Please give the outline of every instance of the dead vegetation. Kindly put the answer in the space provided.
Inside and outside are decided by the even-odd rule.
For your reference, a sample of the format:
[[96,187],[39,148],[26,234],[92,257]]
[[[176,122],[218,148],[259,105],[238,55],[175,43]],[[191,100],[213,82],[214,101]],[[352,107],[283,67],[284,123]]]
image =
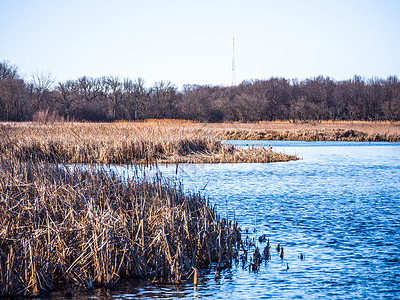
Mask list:
[[267,130],[264,131],[232,130],[225,131],[217,135],[222,139],[229,140],[289,140],[312,141],[346,141],[369,142],[387,141],[392,142],[396,142],[400,141],[400,137],[391,135],[376,133],[378,134],[369,135],[362,132],[350,129],[349,130],[341,129],[324,129],[326,128],[318,130],[312,129],[308,130],[286,131],[281,132],[277,131]]
[[152,180],[122,179],[105,169],[83,168],[70,169],[43,163],[22,163],[18,161],[0,159],[0,295],[18,295],[35,296],[59,286],[112,286],[122,277],[136,277],[157,282],[178,284],[187,280],[191,281],[194,269],[208,266],[213,262],[222,268],[230,266],[237,250],[240,235],[237,225],[228,220],[220,218],[206,200],[198,195],[185,195],[176,185],[157,179]]
[[[191,123],[135,123],[121,122],[112,124],[76,123],[7,123],[0,126],[0,296],[37,296],[58,286],[76,287],[113,286],[121,277],[146,279],[154,282],[179,284],[188,280],[197,283],[198,268],[205,268],[214,262],[217,270],[231,266],[233,260],[238,261],[240,248],[248,254],[249,246],[245,250],[237,224],[228,219],[221,219],[207,200],[199,195],[185,195],[177,184],[158,178],[122,178],[97,164],[139,164],[167,163],[242,162],[266,162],[293,159],[297,157],[275,154],[270,148],[257,148],[241,149],[222,144],[211,131],[193,127]],[[90,164],[71,168],[64,164]]]
[[204,130],[212,130],[217,137],[221,139],[232,140],[292,140],[315,141],[377,141],[400,142],[400,124],[387,122],[355,122],[318,122],[300,123],[278,122],[242,123],[201,124]]
[[218,138],[215,131],[201,128],[196,124],[182,122],[170,123],[159,123],[149,122],[141,123],[120,122],[116,123],[59,123],[49,124],[27,123],[13,123],[0,125],[0,153],[3,157],[14,158],[23,161],[42,161],[72,164],[78,163],[91,164],[131,164],[174,163],[230,163],[255,162],[264,163],[297,159],[295,156],[275,153],[269,148],[241,149],[223,144]]

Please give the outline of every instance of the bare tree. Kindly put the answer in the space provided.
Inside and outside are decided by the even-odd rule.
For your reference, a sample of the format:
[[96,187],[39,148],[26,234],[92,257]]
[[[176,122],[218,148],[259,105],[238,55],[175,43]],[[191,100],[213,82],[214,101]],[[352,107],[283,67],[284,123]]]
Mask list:
[[21,78],[18,71],[18,67],[14,65],[11,65],[8,61],[0,62],[0,120],[13,121],[20,121],[29,118],[29,112],[25,108],[29,101],[29,95],[27,92],[26,86],[24,82]]
[[169,82],[160,81],[155,83],[155,84],[151,89],[152,102],[152,107],[153,117],[158,118],[177,118],[177,99],[178,101],[177,92],[177,88]]
[[113,121],[114,120],[121,118],[123,116],[121,116],[123,96],[122,92],[123,86],[118,77],[108,76],[102,78],[101,83],[103,87],[103,90],[111,101],[111,106],[110,104],[109,111],[110,117]]
[[47,73],[36,71],[31,76],[32,82],[31,87],[31,91],[34,98],[34,102],[32,104],[32,114],[40,110],[45,110],[48,108],[48,104],[43,105],[43,103],[47,98],[51,90],[55,80],[51,73]]
[[17,66],[13,65],[12,65],[7,61],[4,61],[0,62],[0,80],[11,79],[20,79],[18,68]]
[[78,90],[78,94],[84,99],[81,100],[87,101],[85,102],[89,103],[93,101],[98,97],[101,96],[101,80],[84,76],[77,79],[77,84],[76,86]]
[[128,112],[129,118],[136,120],[139,119],[140,113],[142,113],[141,117],[143,117],[143,111],[145,103],[149,95],[148,91],[145,87],[145,82],[142,78],[138,78],[134,81],[126,77],[123,82],[123,95],[125,99],[124,103],[125,102],[128,108]]

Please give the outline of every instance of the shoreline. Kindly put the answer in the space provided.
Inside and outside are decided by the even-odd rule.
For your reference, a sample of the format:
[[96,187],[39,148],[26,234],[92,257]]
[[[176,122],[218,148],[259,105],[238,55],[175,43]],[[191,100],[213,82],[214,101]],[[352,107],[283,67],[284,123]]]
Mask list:
[[368,142],[377,141],[400,142],[400,123],[378,122],[359,122],[361,121],[347,122],[342,121],[336,122],[328,121],[318,122],[298,123],[282,122],[241,123],[218,123],[210,124],[200,123],[196,126],[213,131],[220,139],[233,140],[288,140],[311,141],[345,141]]

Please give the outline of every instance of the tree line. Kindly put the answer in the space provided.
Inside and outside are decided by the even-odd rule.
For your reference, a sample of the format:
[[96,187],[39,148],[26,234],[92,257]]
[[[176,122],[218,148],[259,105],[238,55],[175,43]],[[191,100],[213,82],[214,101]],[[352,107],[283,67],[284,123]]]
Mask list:
[[235,86],[186,85],[180,90],[170,82],[156,82],[152,87],[146,87],[143,79],[139,78],[134,80],[127,78],[121,79],[115,76],[106,76],[95,78],[84,76],[77,79],[55,83],[50,75],[42,73],[34,73],[30,81],[23,79],[19,72],[18,67],[3,60],[0,64],[0,121],[28,121],[40,118],[50,118],[81,121],[85,120],[90,121],[140,120],[154,118],[186,119],[204,122],[238,121],[247,122],[285,120],[296,122],[330,120],[359,120],[376,121],[383,120],[400,121],[400,80],[395,76],[390,76],[386,79],[378,78],[365,79],[356,75],[352,79],[337,81],[328,77],[320,76],[303,80],[279,78],[245,81]]

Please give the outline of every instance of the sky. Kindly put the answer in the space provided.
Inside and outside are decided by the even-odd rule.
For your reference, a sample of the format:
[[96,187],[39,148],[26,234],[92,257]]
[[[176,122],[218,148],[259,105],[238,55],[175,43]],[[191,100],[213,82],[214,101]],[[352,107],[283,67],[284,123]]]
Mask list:
[[[232,82],[232,59],[235,58],[235,84],[247,80],[277,77],[305,79],[321,75],[340,80],[352,78],[355,74],[367,78],[377,77],[384,78],[390,75],[400,75],[400,0],[200,0],[170,0],[166,1],[148,0],[56,0],[0,0],[0,61],[6,61],[19,67],[20,72],[27,81],[36,72],[51,73],[56,82],[76,79],[82,76],[98,77],[109,75],[132,79],[143,78],[148,86],[160,81],[169,81],[180,89],[184,84],[217,85],[231,86]],[[233,37],[235,41],[233,56]]]

